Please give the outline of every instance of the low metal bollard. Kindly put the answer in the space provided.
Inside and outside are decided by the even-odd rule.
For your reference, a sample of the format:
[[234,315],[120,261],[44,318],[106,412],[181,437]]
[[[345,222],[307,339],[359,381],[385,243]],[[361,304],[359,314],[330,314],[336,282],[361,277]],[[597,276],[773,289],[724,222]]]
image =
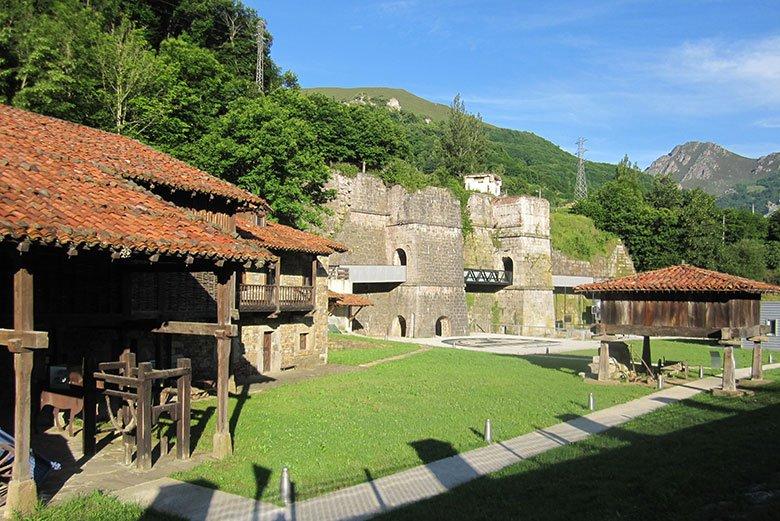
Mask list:
[[773,353],[770,352],[768,356],[768,362],[769,364],[773,364]]
[[589,393],[588,402],[588,407],[590,411],[594,411],[595,409],[595,399],[593,393],[591,393],[593,392]]
[[487,444],[491,444],[493,436],[492,435],[492,424],[490,419],[487,419],[485,423],[484,438],[484,439]]
[[700,379],[704,378],[704,370],[703,365],[700,365],[699,368],[699,377]]
[[289,505],[291,502],[291,493],[292,489],[289,475],[289,471],[287,467],[282,468],[282,474],[280,484],[280,494],[281,498],[286,505]]
[[665,378],[664,375],[659,375],[657,382],[657,389],[660,390],[664,388],[664,383]]

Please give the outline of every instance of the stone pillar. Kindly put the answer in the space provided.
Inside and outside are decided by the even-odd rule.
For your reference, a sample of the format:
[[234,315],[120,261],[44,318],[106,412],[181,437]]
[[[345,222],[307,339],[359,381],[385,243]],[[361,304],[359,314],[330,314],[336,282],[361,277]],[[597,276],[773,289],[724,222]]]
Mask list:
[[649,336],[643,336],[643,348],[642,355],[643,367],[643,371],[651,371],[652,363],[651,349]]
[[733,346],[729,345],[725,345],[723,352],[724,357],[723,362],[723,377],[722,387],[724,391],[736,391],[736,383],[735,372],[736,370],[733,350]]
[[598,381],[605,381],[609,380],[609,342],[605,341],[601,341],[600,345],[599,356],[599,364]]
[[[9,519],[18,512],[23,515],[33,513],[37,502],[37,492],[36,485],[32,477],[29,459],[31,431],[31,375],[33,364],[33,352],[22,347],[20,343],[12,348],[14,361],[15,383],[14,433],[15,453],[4,516]],[[15,272],[13,283],[14,327],[15,331],[33,331],[33,276],[27,267],[23,266]]]
[[[213,456],[220,459],[232,453],[232,439],[229,431],[228,412],[229,383],[231,340],[226,329],[222,334],[217,334],[217,418],[215,432],[213,436]],[[231,290],[230,286],[233,279],[231,272],[221,271],[217,273],[217,287],[216,291],[217,309],[217,320],[219,325],[229,325],[231,321],[232,307]]]
[[751,380],[763,380],[762,353],[762,344],[760,340],[754,340],[754,345],[752,361]]

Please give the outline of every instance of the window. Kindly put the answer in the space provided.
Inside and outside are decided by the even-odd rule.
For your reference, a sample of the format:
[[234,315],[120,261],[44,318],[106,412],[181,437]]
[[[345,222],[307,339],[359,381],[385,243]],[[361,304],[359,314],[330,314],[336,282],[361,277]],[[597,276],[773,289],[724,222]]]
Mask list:
[[393,260],[393,264],[397,266],[407,266],[407,253],[402,249],[400,248],[395,251]]
[[307,349],[307,341],[308,333],[301,333],[299,339],[299,351],[306,351]]

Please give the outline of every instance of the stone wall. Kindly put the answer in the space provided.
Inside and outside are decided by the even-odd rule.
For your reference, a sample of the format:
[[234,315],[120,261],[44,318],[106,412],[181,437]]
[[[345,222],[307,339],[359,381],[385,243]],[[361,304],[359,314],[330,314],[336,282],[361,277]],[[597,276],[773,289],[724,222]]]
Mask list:
[[336,174],[328,187],[336,190],[336,199],[329,204],[333,214],[327,221],[325,229],[332,236],[349,247],[349,252],[331,256],[331,264],[392,265],[396,249],[403,249],[407,259],[407,281],[401,284],[353,284],[353,292],[367,295],[375,304],[360,311],[353,325],[354,331],[374,336],[400,335],[402,322],[405,336],[425,337],[434,335],[437,320],[442,319],[448,323],[452,334],[463,334],[468,330],[463,279],[463,245],[459,203],[445,189],[429,188],[411,193],[399,186],[388,187],[378,178],[363,174],[351,177]]
[[464,265],[469,268],[496,269],[503,270],[507,259],[511,261],[513,276],[512,286],[504,287],[492,287],[476,286],[467,288],[468,315],[471,331],[478,331],[541,336],[552,334],[554,328],[551,265],[549,203],[544,199],[526,196],[516,197],[495,197],[484,194],[473,194],[468,200],[468,208],[474,231],[466,240],[464,252]]
[[[554,275],[561,275],[591,277],[595,280],[602,280],[629,275],[635,273],[635,268],[626,247],[618,240],[609,250],[608,254],[597,256],[590,261],[574,259],[568,257],[560,251],[552,250],[552,271]],[[595,321],[591,309],[593,302],[583,295],[573,293],[573,288],[555,288],[554,304],[556,322],[565,329],[582,328],[590,325]]]

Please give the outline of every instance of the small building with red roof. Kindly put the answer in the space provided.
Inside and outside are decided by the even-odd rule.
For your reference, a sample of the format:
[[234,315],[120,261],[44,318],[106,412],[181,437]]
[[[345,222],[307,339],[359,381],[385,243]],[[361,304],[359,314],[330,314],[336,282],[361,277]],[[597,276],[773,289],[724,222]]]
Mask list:
[[[761,378],[761,343],[769,328],[760,321],[760,307],[762,294],[780,292],[780,287],[763,282],[714,271],[686,264],[682,264],[614,279],[577,286],[574,292],[586,294],[599,301],[599,321],[592,330],[604,338],[613,335],[638,335],[644,337],[643,362],[649,368],[652,364],[650,349],[650,336],[667,336],[716,339],[726,346],[724,360],[724,378],[733,380],[733,346],[740,346],[743,338],[754,342],[754,377]],[[731,391],[734,387],[734,381],[724,381],[724,388]]]

